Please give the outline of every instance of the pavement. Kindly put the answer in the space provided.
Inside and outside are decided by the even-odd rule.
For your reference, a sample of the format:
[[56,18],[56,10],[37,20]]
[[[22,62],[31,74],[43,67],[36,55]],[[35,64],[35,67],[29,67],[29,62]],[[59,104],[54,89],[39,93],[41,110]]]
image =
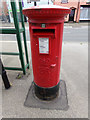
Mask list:
[[[68,37],[64,37],[64,39],[62,50],[62,57],[61,66],[60,79],[65,81],[66,83],[67,88],[67,92],[69,108],[67,111],[59,110],[52,110],[36,108],[29,108],[24,106],[24,103],[30,86],[33,80],[33,75],[32,68],[30,65],[30,70],[26,72],[28,73],[26,74],[30,73],[30,75],[27,75],[23,76],[19,79],[17,79],[17,75],[20,74],[21,74],[21,72],[15,71],[7,71],[8,77],[11,83],[12,83],[12,87],[8,90],[5,90],[3,83],[0,80],[0,86],[2,83],[2,89],[0,89],[0,93],[2,93],[0,97],[2,97],[2,99],[0,99],[0,110],[2,114],[0,114],[0,117],[9,118],[88,118],[88,35],[84,32],[83,33],[83,39],[85,40],[82,40],[82,36],[78,38],[78,40],[75,40],[75,31],[76,33],[76,37],[78,33],[77,31],[79,30],[82,35],[82,31],[83,31],[87,29],[87,25],[85,25],[77,26],[77,29],[69,26],[72,26],[70,25],[66,25],[67,27],[64,26],[64,36],[65,36],[65,31],[67,31],[67,29],[70,29],[70,31],[73,31],[73,34],[67,33],[67,35]],[[17,45],[15,40],[11,39],[13,38],[12,36],[10,40],[7,35],[7,40],[4,39],[4,35],[1,42],[0,40],[0,48],[2,48],[2,51],[18,51]],[[18,57],[8,56],[2,56],[2,59],[5,66],[20,66],[20,62]],[[29,56],[30,59],[29,60],[31,64],[30,49],[30,44],[29,40],[27,41]],[[71,36],[74,40],[73,42],[66,40],[69,39]],[[79,40],[80,38],[80,41],[77,41]]]
[[[70,23],[64,23],[65,26],[88,26],[89,23],[88,22],[84,22],[74,23],[70,22],[72,23],[68,22]],[[8,23],[0,21],[0,27],[3,27],[1,26],[6,27],[12,27],[13,26],[14,28],[14,24],[12,23]],[[28,22],[25,22],[25,26],[27,27],[28,26]],[[21,22],[20,25],[21,27]]]
[[[87,42],[88,40],[88,36],[87,38],[88,34],[88,23],[87,22],[85,23],[72,23],[74,24],[70,23],[66,23],[64,24],[63,41],[66,42]],[[3,41],[16,41],[16,36],[14,35],[10,35],[8,34],[4,35],[6,34],[2,35],[0,33],[0,36],[2,36]],[[25,23],[26,32],[27,40],[28,41],[30,41],[29,37],[30,39],[29,34],[29,29],[28,25],[29,27],[28,23]],[[9,28],[7,27],[11,28],[14,28],[14,25],[12,24],[3,24],[5,23],[2,24],[3,28]],[[21,25],[20,23],[20,27],[21,29]],[[8,36],[8,40],[7,38]],[[21,35],[22,37],[22,34]]]

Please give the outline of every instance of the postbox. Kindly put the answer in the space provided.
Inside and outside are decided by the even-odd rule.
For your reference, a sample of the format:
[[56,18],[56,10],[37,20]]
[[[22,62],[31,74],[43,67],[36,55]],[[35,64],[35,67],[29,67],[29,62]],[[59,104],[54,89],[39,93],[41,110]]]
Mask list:
[[70,9],[66,7],[63,7],[55,5],[44,5],[40,6],[36,6],[26,9],[23,10],[23,14],[28,17],[29,26],[30,36],[31,45],[32,61],[33,71],[34,79],[34,83],[35,95],[39,98],[43,100],[50,100],[55,98],[58,96],[59,92],[60,78],[59,79],[60,71],[61,56],[62,46],[63,29],[64,21],[64,17],[68,14],[70,13]]

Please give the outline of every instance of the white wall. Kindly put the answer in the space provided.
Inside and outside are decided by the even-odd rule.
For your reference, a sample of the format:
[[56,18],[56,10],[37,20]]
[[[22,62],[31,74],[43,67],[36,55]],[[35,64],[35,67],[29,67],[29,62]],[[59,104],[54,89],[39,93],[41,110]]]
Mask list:
[[[23,0],[24,4],[24,8],[28,8],[32,6],[34,6],[34,2],[28,3],[27,4],[27,0]],[[45,4],[43,5],[48,4],[48,0],[40,0],[40,2],[37,2],[37,5],[42,5]],[[54,4],[50,1],[52,0],[49,0],[49,4]]]

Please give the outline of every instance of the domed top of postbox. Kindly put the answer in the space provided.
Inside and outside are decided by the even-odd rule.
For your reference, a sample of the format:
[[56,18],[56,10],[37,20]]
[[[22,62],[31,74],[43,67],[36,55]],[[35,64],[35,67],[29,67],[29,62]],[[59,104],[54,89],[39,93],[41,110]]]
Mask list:
[[46,22],[54,23],[52,22],[57,23],[65,20],[64,19],[64,18],[68,13],[69,15],[71,10],[69,8],[56,5],[42,5],[40,6],[35,6],[25,9],[23,9],[23,14],[29,18],[29,22],[35,23],[39,23],[37,22],[41,23],[45,22],[48,23]]

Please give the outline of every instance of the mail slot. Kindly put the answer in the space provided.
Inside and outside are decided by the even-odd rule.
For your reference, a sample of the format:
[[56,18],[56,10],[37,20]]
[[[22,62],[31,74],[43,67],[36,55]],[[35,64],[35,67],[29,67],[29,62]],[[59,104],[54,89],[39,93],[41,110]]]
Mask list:
[[34,34],[39,35],[43,34],[46,35],[54,35],[55,33],[55,29],[33,29],[33,34],[36,35]]
[[68,14],[70,13],[70,9],[65,7],[57,6],[53,5],[49,5],[47,6],[39,6],[33,7],[26,9],[23,10],[23,14],[27,16],[28,18],[30,34],[31,45],[32,59],[33,72],[34,78],[34,83],[35,95],[39,98],[43,100],[50,100],[56,98],[58,95],[59,91],[60,77],[59,79],[60,71],[62,45],[63,29],[64,21],[64,17]]

